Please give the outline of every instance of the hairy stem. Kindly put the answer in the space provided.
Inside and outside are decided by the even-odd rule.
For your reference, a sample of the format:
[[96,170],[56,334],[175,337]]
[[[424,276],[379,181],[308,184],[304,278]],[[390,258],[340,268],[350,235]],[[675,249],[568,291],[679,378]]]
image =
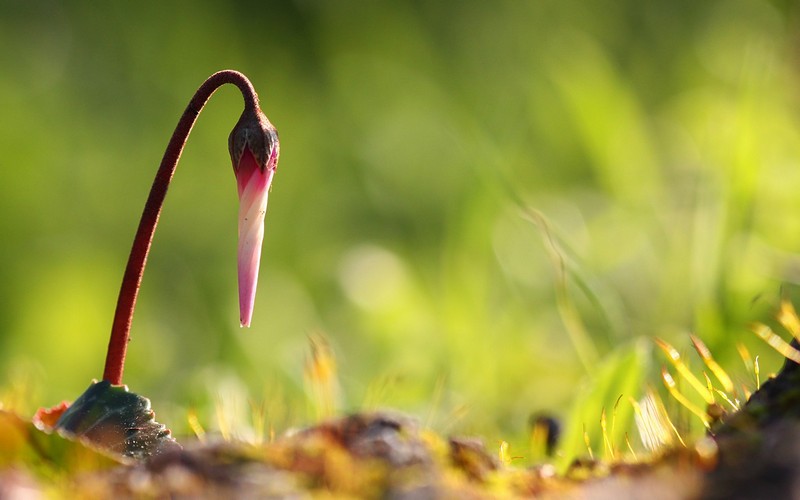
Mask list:
[[221,86],[229,83],[237,86],[242,93],[246,109],[259,109],[258,97],[250,81],[241,73],[231,70],[225,70],[213,74],[198,88],[180,119],[169,142],[154,180],[139,223],[123,278],[115,312],[107,353],[103,378],[115,385],[121,384],[127,348],[135,305],[152,240],[168,188],[189,134],[200,112],[213,93]]

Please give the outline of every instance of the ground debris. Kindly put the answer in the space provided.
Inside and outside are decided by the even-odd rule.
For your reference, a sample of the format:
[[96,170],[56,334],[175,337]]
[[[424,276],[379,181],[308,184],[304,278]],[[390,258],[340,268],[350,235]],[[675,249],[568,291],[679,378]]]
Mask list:
[[541,490],[543,473],[540,469],[518,470],[504,479],[499,478],[504,469],[477,439],[453,438],[445,440],[427,431],[422,431],[414,419],[396,412],[375,412],[354,414],[288,433],[271,443],[256,445],[228,441],[198,442],[163,452],[148,460],[76,478],[75,491],[88,498],[175,497],[210,498],[310,498],[321,496],[404,499],[461,497],[468,498],[495,498],[500,492],[522,497]]
[[[614,499],[619,498],[655,500],[743,498],[800,498],[800,420],[794,389],[800,366],[788,363],[776,378],[766,383],[739,412],[725,417],[708,436],[686,446],[677,446],[637,462],[579,459],[561,476],[552,466],[516,467],[489,453],[479,438],[443,437],[421,427],[414,418],[392,411],[351,414],[287,433],[267,443],[257,444],[209,439],[187,443],[184,448],[174,447],[140,461],[125,461],[113,467],[70,474],[62,491],[85,498],[288,498],[387,498],[391,499],[474,498]],[[8,468],[1,471],[9,488],[52,492],[52,487],[37,488],[36,478]]]

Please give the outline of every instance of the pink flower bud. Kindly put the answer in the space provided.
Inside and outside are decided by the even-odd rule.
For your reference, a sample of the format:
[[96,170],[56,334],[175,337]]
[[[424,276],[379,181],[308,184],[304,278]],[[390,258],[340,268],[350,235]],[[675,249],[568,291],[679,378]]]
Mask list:
[[238,243],[237,253],[240,312],[240,325],[249,327],[252,319],[264,231],[264,221],[271,182],[277,167],[279,152],[278,133],[262,112],[257,109],[245,109],[229,137],[229,148],[233,166],[237,181],[239,198]]

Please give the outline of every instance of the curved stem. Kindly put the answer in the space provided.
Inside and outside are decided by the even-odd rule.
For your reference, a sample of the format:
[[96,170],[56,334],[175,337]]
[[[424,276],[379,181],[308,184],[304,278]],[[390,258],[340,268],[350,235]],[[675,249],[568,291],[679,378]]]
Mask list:
[[228,83],[236,85],[242,93],[246,109],[259,109],[258,96],[250,82],[242,73],[231,70],[225,70],[213,74],[198,88],[180,119],[169,142],[156,175],[143,211],[133,243],[124,275],[118,299],[107,353],[103,379],[115,385],[121,384],[127,347],[134,310],[144,269],[154,233],[168,188],[189,134],[200,112],[213,93],[221,86]]

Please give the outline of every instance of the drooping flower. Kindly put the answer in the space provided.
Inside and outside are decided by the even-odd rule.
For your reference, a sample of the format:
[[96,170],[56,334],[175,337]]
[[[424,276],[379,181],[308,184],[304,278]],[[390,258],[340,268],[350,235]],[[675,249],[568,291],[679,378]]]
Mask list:
[[238,245],[237,253],[240,314],[240,325],[249,327],[252,319],[264,231],[264,219],[266,211],[269,191],[279,158],[279,144],[277,131],[259,109],[245,109],[229,137],[229,146],[234,172],[236,176],[239,196]]

